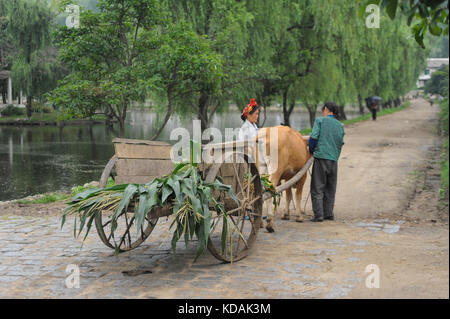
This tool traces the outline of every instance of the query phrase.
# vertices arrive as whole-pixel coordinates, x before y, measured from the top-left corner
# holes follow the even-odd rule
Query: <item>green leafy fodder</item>
[[[173,251],[176,252],[176,245],[179,239],[184,237],[186,245],[195,235],[198,240],[196,259],[203,253],[207,245],[213,219],[210,207],[214,208],[218,213],[218,218],[228,219],[223,205],[215,200],[212,194],[213,190],[226,191],[238,204],[238,200],[230,186],[223,184],[219,177],[212,183],[207,183],[202,179],[196,166],[184,163],[177,165],[171,174],[154,180],[146,184],[124,184],[101,188],[88,189],[72,198],[64,212],[62,218],[61,227],[63,227],[67,216],[74,215],[79,219],[78,230],[76,220],[74,224],[74,236],[78,237],[85,228],[85,239],[97,214],[105,210],[114,212],[111,218],[111,230],[113,234],[117,227],[117,221],[122,212],[127,209],[131,202],[135,203],[134,214],[136,222],[136,228],[139,229],[144,221],[146,214],[156,207],[165,207],[172,210],[174,219],[170,227],[176,226],[171,241]],[[227,227],[223,227],[222,239],[227,237]]]
[[[269,180],[270,175],[268,174],[262,174],[260,177],[264,192],[269,192],[272,198],[274,207],[274,211],[276,211],[278,206],[281,199],[281,195],[280,194],[276,192],[276,189],[274,185],[270,179]]]

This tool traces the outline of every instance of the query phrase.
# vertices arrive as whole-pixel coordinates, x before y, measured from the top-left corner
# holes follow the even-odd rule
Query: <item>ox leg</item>
[[[301,204],[303,188],[306,180],[307,175],[305,174],[296,185],[296,192],[295,201],[297,213],[296,221],[299,222],[303,222],[304,220],[302,213]]]
[[[262,212],[262,216],[269,216],[271,210],[273,205],[272,202],[272,198],[269,198],[263,202]],[[264,223],[263,220],[260,224],[260,228],[264,228]]]
[[[274,216],[273,207],[270,208],[272,209],[268,209],[268,212],[266,220],[266,228],[268,232],[274,232]],[[270,179],[273,184],[273,185],[278,186],[278,184],[280,180],[281,175],[279,172],[275,172],[275,173],[271,175],[269,179]]]
[[[283,220],[289,220],[290,217],[289,214],[290,205],[292,201],[292,190],[293,189],[289,188],[285,191],[286,193],[286,208],[284,213],[282,217]]]

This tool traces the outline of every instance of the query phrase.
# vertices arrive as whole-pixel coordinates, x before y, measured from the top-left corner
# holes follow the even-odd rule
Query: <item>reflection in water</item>
[[[76,185],[80,185],[93,180],[98,180],[106,164],[114,153],[112,140],[120,135],[118,125],[109,126],[103,125],[87,125],[85,126],[24,126],[20,127],[0,126],[0,200],[5,200],[19,198],[34,194],[60,190],[67,190]],[[155,114],[141,111],[133,111],[128,114],[124,137],[136,139],[149,139],[155,132],[163,119]],[[224,134],[226,128],[237,128],[241,126],[240,113],[235,111],[224,114],[218,114],[213,117],[211,126],[217,128]],[[192,133],[192,120],[197,118],[193,117],[181,119],[177,117],[171,117],[158,140],[169,141],[170,134],[176,127],[184,127]],[[291,117],[292,127],[299,130],[309,127],[308,113],[294,112]],[[282,113],[267,111],[266,126],[272,126],[279,125],[282,120]],[[351,118],[357,115],[348,112],[347,116]]]
[[[13,143],[12,136],[10,136],[9,139],[9,157],[10,165],[12,168],[13,164]]]

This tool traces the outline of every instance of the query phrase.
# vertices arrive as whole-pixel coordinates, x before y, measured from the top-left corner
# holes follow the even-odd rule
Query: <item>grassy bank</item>
[[[398,107],[394,108],[385,109],[378,112],[377,113],[377,117],[378,117],[397,112],[407,108],[410,106],[410,102],[406,100],[406,102]],[[340,121],[345,125],[353,124],[355,123],[368,120],[372,118],[372,117],[371,113],[368,113],[361,116],[348,120]],[[310,129],[305,129],[299,132],[303,135],[308,135],[312,132],[312,128],[308,128]]]
[[[54,123],[62,121],[67,122],[83,120],[103,121],[107,118],[103,115],[95,115],[91,118],[77,119],[72,119],[67,116],[67,114],[47,108],[45,112],[32,112],[31,119],[28,119],[25,114],[26,110],[24,109],[19,109],[20,114],[12,114],[4,115],[4,114],[0,116],[0,123],[13,122],[26,122],[30,123],[37,122],[41,122]]]
[[[441,171],[441,187],[440,192],[441,198],[446,204],[449,197],[449,103],[448,99],[441,102],[441,111],[439,115],[440,117],[440,131],[444,138],[444,140],[441,148],[442,152]]]
[[[16,200],[17,203],[22,204],[36,204],[51,203],[68,200],[72,198],[76,195],[85,191],[89,189],[95,188],[95,186],[90,186],[86,187],[81,185],[73,187],[72,188],[70,193],[58,192],[54,192],[40,195],[36,198],[30,199],[22,199]],[[106,187],[109,187],[115,184],[111,177],[108,180]]]

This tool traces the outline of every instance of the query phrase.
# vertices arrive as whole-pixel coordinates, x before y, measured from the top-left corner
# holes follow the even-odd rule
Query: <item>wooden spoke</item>
[[[247,249],[249,248],[247,244],[247,243],[243,237],[242,233],[245,221],[245,214],[242,219],[241,228],[239,230],[237,246],[237,249],[235,250],[239,251],[239,245],[241,241],[241,238],[244,242],[244,245],[245,243]]]
[[[239,176],[240,176],[237,170],[234,161],[232,164],[235,174],[235,180],[239,181],[238,182],[239,187],[240,187],[242,193],[244,190],[244,189],[241,183]]]
[[[107,225],[111,223],[112,220],[110,218],[106,223],[102,225],[102,227],[106,227]]]
[[[128,233],[129,236],[129,232],[131,225],[132,227],[132,223],[128,224],[127,217],[126,219],[126,215],[125,213],[125,218],[127,227],[125,233],[123,235],[119,244],[119,248],[120,248],[125,239]],[[134,216],[132,220],[133,222],[134,220]]]
[[[129,230],[134,220],[134,216],[131,220],[130,224],[129,226],[127,214],[125,214],[125,219],[127,227],[126,235],[128,236],[129,243],[129,247],[131,247],[131,236]]]
[[[256,175],[254,175],[251,180],[250,183],[253,183],[254,181],[258,176]],[[242,190],[236,195],[238,198],[239,200],[239,195],[242,194],[243,190]]]
[[[256,167],[253,163],[248,163],[247,155],[243,155],[245,163],[232,163],[234,178],[231,178],[232,185],[232,189],[236,191],[236,195],[239,200],[239,206],[225,206],[227,219],[231,227],[228,227],[228,233],[225,239],[225,250],[222,251],[221,233],[225,226],[222,220],[218,219],[221,214],[219,214],[211,228],[210,237],[208,243],[208,248],[213,255],[218,259],[225,262],[235,262],[247,256],[256,239],[261,220],[262,208],[262,188],[260,179]],[[224,164],[220,164],[209,170],[206,178],[206,182],[213,182],[215,178],[222,175]],[[222,198],[229,199],[229,195],[224,191],[213,193],[217,202],[222,202]],[[236,158],[242,154],[234,153]],[[223,224],[221,228],[219,224]]]

